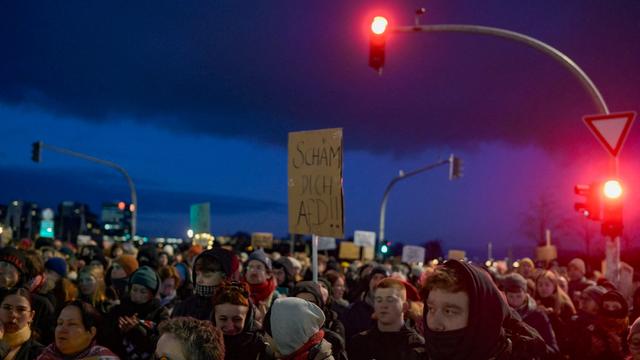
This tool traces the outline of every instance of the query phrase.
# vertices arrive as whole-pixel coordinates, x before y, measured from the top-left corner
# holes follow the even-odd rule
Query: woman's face
[[[286,279],[286,274],[284,269],[280,268],[274,268],[272,272],[277,281],[278,286],[279,285],[282,285]]]
[[[61,312],[57,320],[57,325],[55,329],[55,343],[57,348],[65,355],[71,355],[76,354],[89,347],[96,334],[96,329],[94,326],[89,330],[85,329],[82,319],[80,309],[75,306],[66,306]]]
[[[89,296],[93,295],[97,289],[97,281],[94,277],[87,273],[82,273],[79,277],[78,282],[80,291],[82,295]]]
[[[248,310],[247,306],[224,303],[226,304],[220,304],[215,306],[215,321],[216,325],[224,334],[229,336],[236,335],[241,333],[247,316]]]
[[[345,290],[345,285],[344,281],[341,277],[337,277],[339,278],[334,282],[332,287],[333,293],[333,298],[337,300],[339,300],[343,298]]]
[[[153,292],[149,289],[142,285],[137,284],[133,284],[130,291],[130,297],[132,302],[136,304],[144,304],[150,301],[154,297]]]
[[[112,267],[111,276],[112,279],[120,279],[127,278],[127,276],[126,272],[123,267],[119,264],[117,263],[113,263]]]
[[[164,297],[170,296],[175,293],[176,289],[176,282],[174,278],[170,277],[162,281],[160,288],[160,294]]]
[[[4,326],[5,331],[8,333],[14,333],[22,329],[32,321],[35,313],[31,308],[29,301],[23,297],[15,294],[13,295],[7,295],[0,305],[0,321]]]
[[[549,297],[554,294],[555,287],[552,281],[548,279],[543,277],[538,280],[537,284],[537,288],[538,294],[541,298],[545,298]]]

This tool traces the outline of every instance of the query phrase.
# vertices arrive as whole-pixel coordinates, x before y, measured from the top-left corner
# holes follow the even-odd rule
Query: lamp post
[[[38,144],[38,149],[48,149],[52,151],[90,161],[104,165],[115,169],[124,176],[130,189],[131,197],[131,203],[134,208],[130,208],[131,214],[131,240],[134,241],[137,229],[137,216],[138,208],[137,195],[134,182],[125,169],[119,165],[113,162],[101,159],[78,152],[44,143],[45,142],[39,141],[33,144]],[[40,154],[40,150],[38,150],[37,162],[41,162]]]
[[[384,244],[385,238],[385,228],[386,208],[390,191],[396,183],[402,180],[419,174],[443,165],[449,164],[450,168],[449,177],[451,181],[462,176],[460,164],[461,164],[460,159],[451,154],[451,156],[447,159],[433,163],[409,172],[400,171],[398,176],[394,177],[386,187],[381,205],[380,212],[379,238],[378,241],[379,245],[377,251],[378,255],[380,252],[380,247]]]

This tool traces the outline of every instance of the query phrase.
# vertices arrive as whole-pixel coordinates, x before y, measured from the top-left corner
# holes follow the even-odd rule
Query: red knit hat
[[[137,260],[135,256],[123,254],[115,260],[115,263],[119,264],[124,270],[127,275],[128,276],[129,276],[138,269],[139,265],[138,261]]]

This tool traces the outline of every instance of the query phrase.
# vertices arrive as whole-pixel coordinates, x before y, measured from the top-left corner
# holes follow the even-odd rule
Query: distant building
[[[56,238],[76,244],[78,235],[89,235],[94,237],[100,233],[100,227],[97,220],[97,216],[90,211],[88,205],[81,203],[70,201],[66,201],[59,204],[56,219]]]
[[[102,207],[101,218],[103,236],[109,236],[116,240],[123,241],[130,239],[131,229],[131,215],[130,206],[124,202],[118,202],[116,203],[103,203]]]
[[[14,200],[7,205],[0,218],[4,224],[3,228],[11,228],[13,232],[13,239],[19,240],[25,238],[35,239],[39,235],[40,213],[38,210],[38,205],[35,203],[18,200]]]

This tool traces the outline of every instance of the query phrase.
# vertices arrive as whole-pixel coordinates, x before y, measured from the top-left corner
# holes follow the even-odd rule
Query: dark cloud
[[[438,145],[457,146],[492,141],[539,145],[549,149],[580,146],[585,136],[581,116],[597,111],[585,91],[561,65],[521,44],[475,35],[447,34],[395,34],[388,39],[386,73],[380,78],[367,67],[367,22],[376,9],[385,9],[397,23],[412,24],[414,3],[391,1],[291,1],[243,3],[222,1],[75,2],[9,2],[0,13],[0,38],[3,54],[0,64],[0,102],[34,105],[53,112],[75,115],[87,121],[109,121],[120,114],[177,131],[249,138],[284,145],[287,131],[338,126],[345,127],[345,141],[351,148],[400,153]],[[580,64],[600,88],[612,111],[634,109],[640,96],[640,49],[638,45],[640,2],[631,0],[610,2],[588,0],[523,2],[518,1],[434,1],[423,21],[430,23],[474,23],[506,28],[528,34],[556,46]]]
[[[21,167],[0,167],[2,176],[0,190],[0,203],[7,203],[13,200],[35,201],[42,207],[56,207],[60,202],[72,200],[89,204],[91,210],[99,215],[102,202],[126,200],[130,199],[129,189],[124,181],[117,176],[104,171],[97,171],[69,168],[52,170]],[[153,184],[153,181],[140,181],[137,188],[140,213],[146,218],[177,216],[188,218],[189,208],[193,203],[211,202],[215,207],[216,216],[227,216],[262,213],[286,214],[286,204],[275,201],[256,199],[208,193],[195,193],[146,187],[145,184]]]

